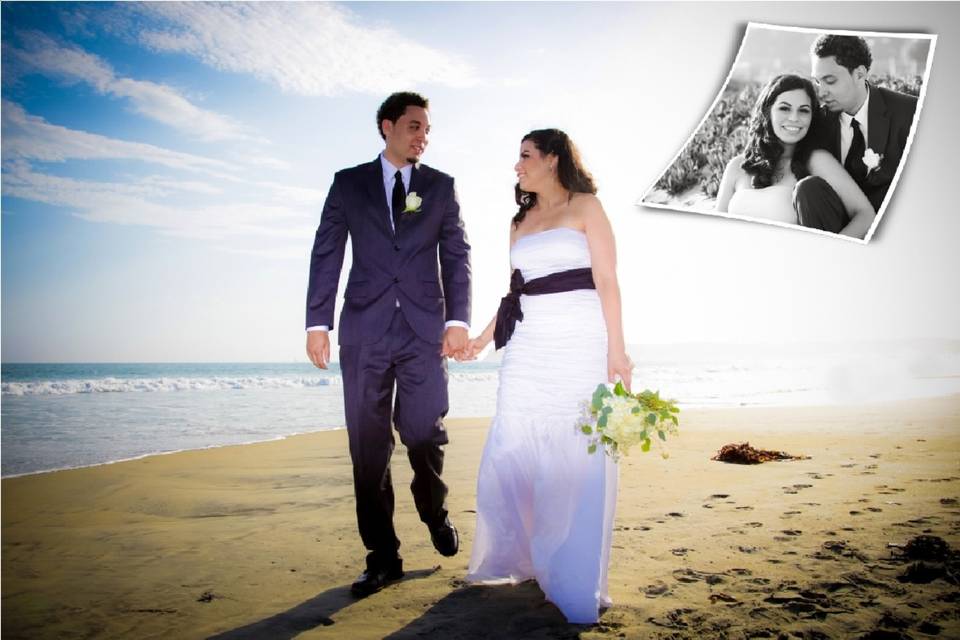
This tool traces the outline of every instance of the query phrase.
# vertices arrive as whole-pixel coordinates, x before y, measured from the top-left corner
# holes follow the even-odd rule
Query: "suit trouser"
[[[800,224],[807,227],[838,233],[851,221],[840,197],[829,183],[819,176],[807,176],[798,182],[793,191],[793,206],[797,213]]]
[[[390,468],[390,461],[395,443],[391,420],[408,450],[408,457],[414,474],[411,488],[420,519],[429,526],[441,523],[447,516],[445,501],[448,489],[441,478],[444,456],[441,447],[449,441],[442,421],[448,410],[447,377],[446,363],[441,354],[441,345],[424,341],[412,330],[398,307],[387,333],[375,343],[340,346],[340,361],[343,383],[346,419],[353,469],[358,525],[362,540],[369,553],[367,557],[367,567],[389,566],[396,561],[400,544],[393,525],[394,497]],[[392,411],[391,406],[395,382],[397,393]]]

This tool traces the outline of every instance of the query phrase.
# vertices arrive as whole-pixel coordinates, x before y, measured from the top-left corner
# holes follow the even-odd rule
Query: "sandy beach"
[[[451,488],[449,508],[461,532],[462,552],[452,560],[438,556],[415,512],[408,489],[410,471],[401,445],[395,453],[396,521],[407,578],[362,601],[352,600],[348,587],[361,570],[364,551],[356,533],[350,468],[345,431],[315,433],[267,443],[179,453],[102,466],[2,480],[2,631],[4,638],[206,638],[661,638],[889,638],[960,637],[956,561],[909,561],[898,546],[921,534],[936,535],[960,550],[960,395],[946,398],[857,407],[685,410],[681,437],[672,443],[670,459],[636,453],[623,461],[610,580],[614,604],[595,626],[569,626],[534,584],[476,588],[462,583],[473,538],[475,477],[489,420],[451,420],[445,476]],[[742,441],[811,458],[752,466],[731,465],[709,460],[723,444]]]

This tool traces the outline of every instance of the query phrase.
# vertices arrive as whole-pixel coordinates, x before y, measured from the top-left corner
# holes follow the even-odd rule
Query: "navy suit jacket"
[[[879,210],[901,161],[913,122],[918,98],[884,88],[868,85],[869,92],[868,119],[867,127],[868,133],[867,147],[883,156],[879,166],[871,172],[858,184],[871,203],[875,211]],[[826,112],[821,144],[841,162],[840,133],[841,122],[838,113]]]
[[[342,170],[336,174],[324,205],[311,256],[306,311],[306,326],[326,325],[333,330],[334,308],[347,237],[351,239],[352,263],[346,287],[338,334],[340,345],[355,345],[376,342],[388,331],[398,301],[408,323],[419,337],[431,343],[441,343],[446,320],[458,320],[470,324],[471,284],[470,247],[465,233],[452,177],[420,163],[412,168],[409,190],[423,198],[419,212],[402,214],[395,235],[391,229],[379,155],[373,162]]]

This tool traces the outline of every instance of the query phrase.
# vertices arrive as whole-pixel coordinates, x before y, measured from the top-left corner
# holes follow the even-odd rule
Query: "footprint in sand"
[[[758,552],[762,548],[753,546],[737,546],[737,550],[743,553],[752,554]]]
[[[750,511],[754,509],[754,507],[752,506],[740,506],[736,507],[736,510],[746,511]]]
[[[954,506],[958,504],[958,500],[955,498],[941,498],[939,501],[941,505],[950,506]]]
[[[749,522],[744,525],[746,526],[755,528],[764,526],[762,522]]]
[[[686,556],[690,549],[682,547],[671,549],[671,553],[676,556]]]
[[[821,474],[817,472],[807,472],[809,473],[804,474],[813,479],[819,480],[824,478],[824,475]]]
[[[696,570],[687,568],[674,570],[672,574],[677,581],[686,583],[705,582],[709,585],[714,585],[723,583],[726,581],[721,574]]]
[[[862,513],[861,511],[855,510],[850,510],[849,513],[851,515],[861,515]]]
[[[654,598],[670,594],[671,592],[667,584],[662,581],[658,580],[653,583],[653,584],[641,589],[647,598]]]
[[[665,515],[676,518],[680,518],[685,517],[685,514],[684,514],[680,512],[671,512]]]
[[[873,512],[875,513],[882,512],[882,509],[877,507],[867,507],[867,511]]]
[[[798,515],[804,513],[801,511],[787,511],[787,512],[782,513],[781,518],[789,518],[795,515]]]
[[[713,494],[707,498],[708,500],[721,499],[725,499],[731,496],[729,495],[731,494]]]
[[[851,468],[857,466],[857,464],[855,463],[851,463],[847,464],[839,465],[843,468]]]
[[[802,531],[798,530],[784,530],[781,532],[789,536],[798,536],[802,534]]]

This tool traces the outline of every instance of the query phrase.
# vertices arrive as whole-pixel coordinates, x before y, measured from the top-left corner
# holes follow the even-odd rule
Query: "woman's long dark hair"
[[[532,131],[523,137],[522,142],[530,140],[543,155],[554,154],[557,158],[557,174],[561,186],[571,193],[583,193],[596,194],[597,190],[592,177],[583,166],[578,150],[567,134],[557,129],[543,129]],[[515,186],[515,199],[520,209],[513,218],[514,227],[518,226],[527,213],[537,202],[537,193],[522,191],[518,182]]]
[[[771,79],[761,92],[754,109],[749,127],[747,146],[742,167],[745,172],[752,176],[751,181],[752,188],[762,188],[771,186],[777,177],[777,165],[784,151],[784,146],[773,130],[770,114],[772,105],[782,93],[802,88],[810,98],[812,111],[811,123],[806,135],[796,144],[790,165],[791,171],[798,180],[809,175],[808,166],[809,157],[816,145],[815,132],[819,119],[819,103],[815,89],[811,81],[801,76],[793,74],[782,74]]]

